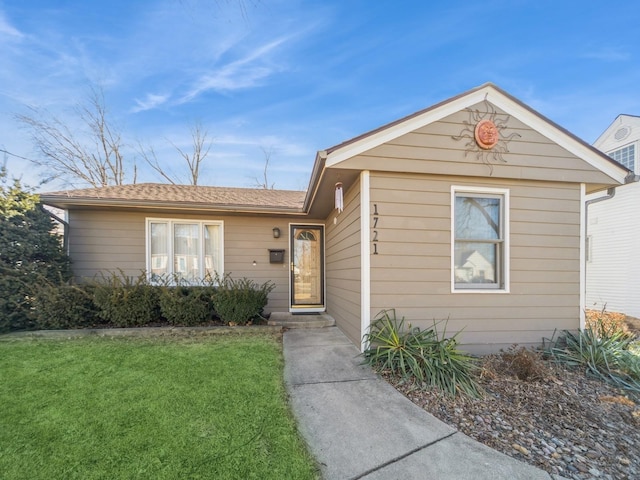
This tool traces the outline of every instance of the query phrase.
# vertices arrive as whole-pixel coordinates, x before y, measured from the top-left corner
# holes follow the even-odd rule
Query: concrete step
[[[268,325],[277,326],[281,326],[287,328],[322,328],[336,325],[335,324],[335,320],[329,315],[325,313],[311,314],[295,314],[288,312],[272,312],[268,321]]]

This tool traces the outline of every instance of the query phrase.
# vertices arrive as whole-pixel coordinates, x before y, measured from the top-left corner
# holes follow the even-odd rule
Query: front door
[[[291,266],[291,312],[317,312],[325,310],[324,297],[324,227],[313,225],[291,225]]]

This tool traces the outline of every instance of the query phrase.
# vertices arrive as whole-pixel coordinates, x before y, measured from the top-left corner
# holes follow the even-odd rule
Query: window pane
[[[151,254],[151,270],[152,278],[159,276],[163,276],[168,274],[168,234],[167,236],[168,226],[166,223],[151,223],[150,226],[151,238],[150,242]]]
[[[220,260],[219,256],[220,242],[220,225],[204,225],[205,269],[205,278],[211,279],[215,278],[216,273],[220,271]]]
[[[198,258],[199,234],[197,224],[174,224],[174,272],[178,278],[184,278],[190,281],[200,279]]]
[[[480,240],[496,240],[501,238],[500,213],[500,199],[488,197],[456,196],[455,203],[455,239]]]
[[[455,279],[455,283],[470,283],[474,284],[483,283],[494,284],[498,282],[498,268],[497,259],[500,248],[498,244],[492,243],[477,243],[457,241],[455,245],[454,259]]]
[[[633,144],[614,151],[609,154],[612,158],[634,172],[635,164],[635,146]]]

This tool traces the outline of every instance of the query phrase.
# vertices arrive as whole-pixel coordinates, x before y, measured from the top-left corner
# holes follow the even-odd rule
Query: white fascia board
[[[521,121],[571,153],[584,160],[613,179],[621,184],[625,184],[625,178],[628,173],[623,167],[617,167],[616,165],[594,152],[588,147],[533,113],[525,107],[494,90],[490,90],[487,96],[487,100],[507,113]]]
[[[622,117],[625,115],[618,115],[614,120],[600,135],[593,144],[596,148],[600,148],[600,145],[606,140],[607,140],[610,135],[615,131],[613,130],[619,128],[622,124]]]
[[[436,108],[428,110],[423,113],[408,120],[389,127],[345,146],[328,154],[326,161],[326,166],[330,167],[401,136],[429,124],[456,113],[461,110],[467,107],[480,102],[484,99],[490,87],[484,87],[465,96],[454,99]]]
[[[579,158],[583,159],[593,166],[621,184],[625,184],[625,178],[628,172],[598,155],[588,147],[560,130],[519,103],[508,97],[491,86],[487,85],[466,95],[456,98],[405,121],[381,130],[329,153],[326,160],[326,167],[335,166],[339,163],[424,126],[442,119],[459,111],[486,100],[545,136]]]

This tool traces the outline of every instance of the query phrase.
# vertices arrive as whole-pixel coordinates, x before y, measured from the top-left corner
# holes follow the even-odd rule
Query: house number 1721
[[[379,219],[378,206],[374,202],[373,207],[373,221],[372,238],[373,254],[376,255],[378,254],[378,232],[377,228]]]

